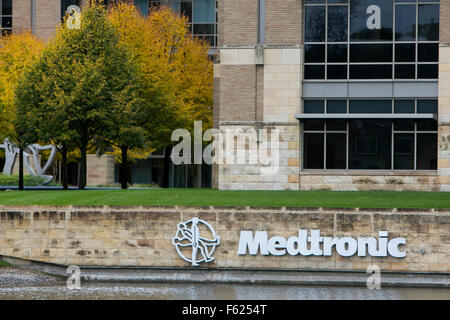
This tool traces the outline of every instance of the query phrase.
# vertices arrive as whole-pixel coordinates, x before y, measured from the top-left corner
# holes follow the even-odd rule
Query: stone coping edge
[[[238,284],[249,284],[298,285],[321,285],[344,286],[353,286],[366,287],[369,274],[363,271],[354,271],[332,270],[328,271],[316,270],[261,269],[225,268],[203,268],[149,267],[135,267],[119,266],[115,267],[105,266],[80,266],[82,281],[103,282],[168,283],[203,283]],[[381,271],[381,287],[450,288],[450,272],[405,272]],[[33,270],[64,279],[68,278],[67,266],[6,256],[0,257],[13,266]]]
[[[145,283],[200,283],[270,285],[321,285],[366,287],[369,274],[359,271],[323,271],[305,270],[243,269],[190,269],[173,268],[113,267],[80,267],[82,281],[102,283],[112,282]],[[450,273],[429,273],[381,272],[381,287],[450,288]],[[67,278],[66,267],[57,265],[44,265],[38,264],[27,268],[51,275],[62,278]]]
[[[247,206],[105,206],[62,205],[0,205],[0,211],[21,210],[29,211],[46,209],[44,210],[77,211],[81,210],[84,211],[92,210],[99,211],[131,211],[170,211],[177,210],[192,211],[256,211],[289,212],[331,212],[368,213],[374,212],[395,213],[450,213],[450,208],[362,208],[340,207],[269,207]]]

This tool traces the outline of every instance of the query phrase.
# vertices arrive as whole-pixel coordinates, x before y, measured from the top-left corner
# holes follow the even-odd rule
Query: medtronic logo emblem
[[[201,263],[204,262],[208,263],[214,260],[213,253],[215,249],[220,243],[220,237],[216,235],[215,231],[210,224],[196,217],[183,223],[179,223],[176,235],[172,240],[172,242],[181,258],[186,261],[193,264],[191,266],[197,266]],[[191,247],[190,259],[187,257],[188,251],[187,247]],[[186,254],[182,252],[186,250]]]

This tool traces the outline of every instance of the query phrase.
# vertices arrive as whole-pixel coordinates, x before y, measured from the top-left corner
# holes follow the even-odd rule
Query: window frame
[[[319,171],[328,172],[354,172],[369,171],[377,173],[388,172],[420,172],[437,173],[437,162],[436,165],[436,169],[417,169],[418,155],[418,134],[435,134],[438,140],[438,128],[435,130],[418,130],[417,120],[414,121],[414,130],[396,130],[394,127],[395,120],[391,120],[391,151],[390,158],[391,165],[389,169],[353,169],[349,168],[350,127],[350,121],[355,119],[346,119],[346,130],[327,130],[327,119],[323,119],[323,129],[319,130],[305,130],[304,120],[300,121],[301,148],[302,152],[300,170],[306,172],[315,172]],[[327,133],[346,133],[346,166],[342,169],[327,168]],[[395,169],[395,134],[414,134],[414,169]],[[306,157],[304,145],[305,145],[305,133],[308,134],[312,133],[323,134],[324,141],[323,144],[323,168],[319,169],[313,169],[305,168]],[[417,114],[418,101],[428,100],[437,101],[435,98],[413,98],[390,99],[376,98],[370,100],[391,100],[392,110],[392,114],[400,114],[394,111],[395,101],[414,100],[414,113],[408,113],[411,114]],[[317,101],[322,100],[324,104],[324,114],[327,114],[327,105],[328,101],[346,101],[347,113],[349,115],[350,101],[361,100],[368,100],[363,98],[357,99],[331,99],[306,99],[303,101]],[[373,114],[373,119],[377,119],[377,114]],[[436,148],[436,160],[439,152]]]
[[[11,1],[11,15],[3,15],[3,1],[5,0],[0,0],[0,36],[9,35],[11,35],[13,30],[13,11],[12,13],[13,7],[13,1]],[[10,18],[11,20],[11,27],[4,28],[3,25],[3,18]]]
[[[175,3],[188,2],[192,3],[192,15],[190,18],[189,27],[190,25],[190,31],[193,37],[200,38],[200,39],[205,38],[209,39],[212,41],[206,40],[211,46],[211,48],[218,48],[218,0],[214,0],[215,4],[214,19],[214,23],[209,23],[205,22],[195,23],[192,21],[194,16],[194,4],[195,0],[148,0],[147,2],[149,9],[152,8],[152,3],[159,3],[159,5],[167,5],[170,3]],[[194,25],[213,25],[213,33],[198,34],[194,33]],[[179,14],[181,12],[176,12]]]
[[[320,42],[306,41],[306,8],[303,14],[303,28],[305,31],[303,34],[303,40],[304,46],[309,45],[325,45],[325,57],[324,62],[306,62],[306,50],[303,50],[303,58],[305,70],[309,66],[324,66],[323,78],[306,78],[306,72],[303,73],[303,81],[310,82],[321,82],[325,81],[340,82],[361,82],[374,81],[378,82],[383,81],[404,81],[408,82],[415,81],[426,81],[435,82],[438,78],[438,74],[432,78],[419,78],[419,66],[430,65],[438,65],[439,61],[431,62],[423,62],[419,61],[418,52],[419,44],[425,43],[439,45],[439,40],[435,41],[428,41],[418,40],[419,25],[418,21],[419,11],[419,5],[436,5],[441,6],[439,0],[431,0],[428,2],[423,2],[419,0],[412,0],[405,2],[392,1],[393,9],[392,15],[393,17],[393,31],[392,40],[388,41],[351,41],[350,0],[345,3],[330,3],[329,0],[324,0],[323,3],[305,3],[304,7],[325,7],[325,40]],[[392,59],[388,62],[350,62],[351,45],[357,44],[392,44]],[[396,6],[411,5],[414,4],[416,8],[415,41],[400,41],[395,38]],[[342,6],[347,7],[347,41],[337,42],[328,41],[328,8],[333,6]],[[391,78],[371,78],[367,79],[351,78],[351,67],[357,65],[368,65],[377,66],[375,65],[391,66]],[[414,62],[396,62],[396,44],[415,44],[415,57]],[[328,62],[328,45],[336,44],[347,45],[347,62]],[[396,78],[396,65],[414,65],[414,78]],[[339,65],[346,66],[347,74],[346,78],[328,78],[328,66],[336,66]]]

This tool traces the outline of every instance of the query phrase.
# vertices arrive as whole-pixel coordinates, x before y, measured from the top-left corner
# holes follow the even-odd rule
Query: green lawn
[[[80,191],[76,190],[66,191],[16,191],[0,192],[0,205],[81,205],[85,206],[94,205],[129,206],[175,206],[276,206],[299,207],[349,207],[372,208],[450,208],[450,193],[440,192],[395,192],[373,191],[343,192],[321,191],[221,191],[209,189],[156,189],[152,190],[90,190]]]

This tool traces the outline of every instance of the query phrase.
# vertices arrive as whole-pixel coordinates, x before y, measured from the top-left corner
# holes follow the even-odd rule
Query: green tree
[[[18,126],[29,135],[36,135],[44,140],[52,140],[68,148],[77,147],[80,151],[80,167],[79,188],[84,189],[86,185],[86,156],[88,145],[93,145],[102,152],[112,140],[123,146],[131,140],[123,138],[128,134],[133,133],[133,141],[143,141],[139,139],[140,131],[133,120],[139,99],[139,90],[134,90],[139,84],[139,77],[126,48],[120,44],[118,32],[108,19],[103,7],[95,4],[83,10],[80,28],[70,29],[64,23],[46,48],[38,62],[25,74],[20,81],[16,96],[21,116]]]

